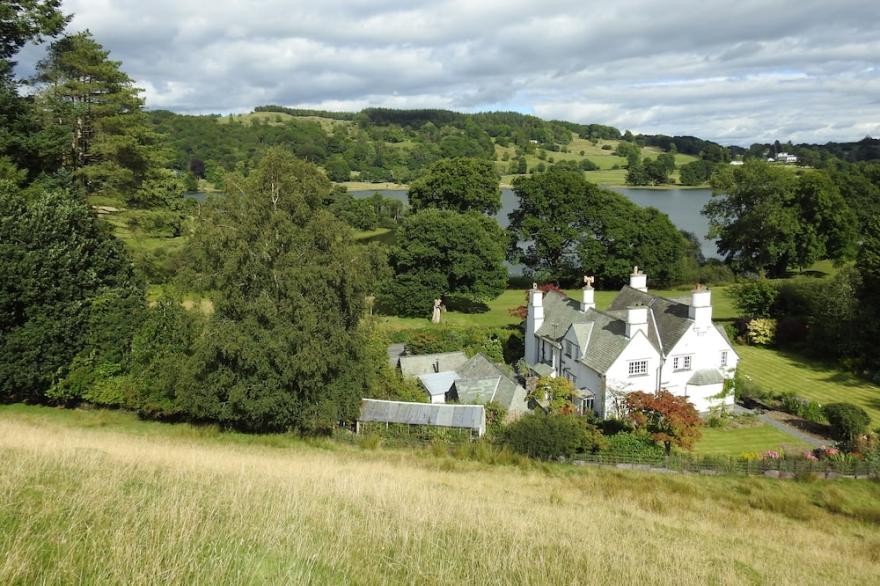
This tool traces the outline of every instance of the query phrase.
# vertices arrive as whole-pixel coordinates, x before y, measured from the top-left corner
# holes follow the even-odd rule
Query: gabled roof
[[[439,396],[443,396],[451,390],[453,384],[458,377],[454,371],[443,371],[445,372],[423,374],[418,376],[420,381],[428,393],[431,397]]]
[[[363,399],[359,418],[360,422],[377,422],[398,423],[414,425],[429,425],[470,429],[476,431],[481,435],[485,432],[485,408],[481,405],[459,405],[414,403],[368,399]]]
[[[511,413],[527,412],[528,408],[525,389],[520,385],[504,370],[490,361],[482,354],[478,353],[456,371],[459,377],[455,384],[460,402],[465,403],[471,402],[484,404],[494,400]],[[493,386],[491,396],[488,391],[489,386]]]
[[[543,302],[545,317],[543,324],[536,333],[540,336],[558,341],[565,335],[569,328],[573,328],[584,356],[579,360],[592,369],[600,373],[606,372],[631,341],[626,337],[626,315],[619,312],[603,312],[592,308],[586,312],[581,311],[579,302],[555,291],[550,291],[544,295]]]
[[[688,303],[677,300],[668,299],[635,289],[628,286],[624,286],[611,304],[609,313],[616,311],[625,311],[628,306],[637,305],[646,305],[649,309],[648,337],[663,354],[668,354],[692,325],[693,321],[689,317],[689,307]]]
[[[399,360],[402,377],[414,377],[425,374],[447,371],[454,371],[469,360],[463,351],[407,356],[401,356]]]
[[[488,377],[490,378],[466,379],[460,379],[455,382],[455,386],[459,402],[463,404],[484,404],[493,401],[501,377]]]
[[[592,332],[593,322],[589,322],[587,323],[575,323],[571,326],[581,353],[586,349]]]

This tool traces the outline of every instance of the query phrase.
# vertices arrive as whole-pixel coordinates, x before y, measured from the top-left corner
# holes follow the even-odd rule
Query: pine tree
[[[120,62],[109,60],[109,54],[87,31],[61,38],[50,46],[48,56],[38,64],[36,80],[41,88],[39,102],[45,115],[47,124],[64,128],[61,167],[71,172],[87,193],[122,194],[131,197],[161,164],[164,153],[159,143],[159,135],[151,130],[142,111],[143,101],[129,76],[120,69]]]

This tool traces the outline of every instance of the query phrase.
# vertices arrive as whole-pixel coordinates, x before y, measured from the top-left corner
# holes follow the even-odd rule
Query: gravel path
[[[833,443],[804,432],[793,426],[773,418],[766,413],[748,409],[736,404],[735,411],[739,413],[751,413],[756,415],[758,419],[764,423],[768,424],[785,433],[814,447],[820,447],[829,445]]]

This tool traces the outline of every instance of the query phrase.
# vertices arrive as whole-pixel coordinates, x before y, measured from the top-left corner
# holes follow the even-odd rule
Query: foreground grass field
[[[65,411],[15,406],[0,408],[0,583],[350,583],[733,584],[873,584],[880,580],[880,484],[866,481],[788,482],[765,479],[660,475],[556,465],[495,466],[431,456],[429,452],[369,451],[345,444],[223,434],[186,425],[145,424],[123,413]]]
[[[834,402],[849,402],[860,406],[868,412],[872,419],[872,425],[880,424],[880,387],[834,367],[806,360],[799,356],[771,349],[749,346],[737,346],[736,351],[741,356],[740,373],[750,377],[766,391],[781,392],[791,392],[803,398],[815,400],[823,404]]]

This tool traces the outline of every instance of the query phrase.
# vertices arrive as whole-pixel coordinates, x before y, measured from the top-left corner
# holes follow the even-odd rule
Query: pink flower
[[[779,452],[770,450],[772,451],[765,452],[765,458],[772,459],[778,459],[781,457],[780,456]]]

